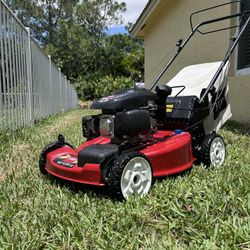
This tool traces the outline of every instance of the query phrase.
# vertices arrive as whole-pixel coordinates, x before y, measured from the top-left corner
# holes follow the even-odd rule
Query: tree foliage
[[[60,22],[72,22],[73,18],[74,6],[80,1],[76,0],[16,0],[5,0],[14,12],[24,25],[31,28],[33,37],[38,41],[39,41],[42,46],[46,46],[48,44],[53,44],[57,38],[57,34],[60,30]]]
[[[76,90],[79,94],[80,99],[90,100],[104,96],[108,95],[117,90],[122,89],[132,88],[134,86],[134,82],[131,78],[123,77],[114,77],[110,75],[108,76],[103,76],[101,77],[97,75],[93,76],[89,78],[83,77],[79,77],[76,82],[75,85]]]
[[[92,91],[90,96],[85,90],[84,85],[88,86],[89,90],[107,85],[107,79],[111,81],[108,87],[113,86],[113,89],[117,89],[117,82],[123,87],[122,80],[126,81],[124,77],[130,78],[134,81],[143,81],[144,65],[143,43],[127,34],[121,34],[110,36],[107,33],[108,28],[113,25],[118,25],[122,24],[122,14],[126,9],[125,3],[119,3],[114,0],[13,0],[6,0],[7,3],[22,22],[27,26],[31,27],[33,36],[53,59],[76,87],[80,97],[87,98],[100,96],[108,91]],[[126,82],[123,86],[130,86]]]

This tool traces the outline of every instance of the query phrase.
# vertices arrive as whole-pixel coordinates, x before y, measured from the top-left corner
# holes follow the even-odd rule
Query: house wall
[[[231,59],[231,65],[229,81],[230,81],[230,99],[232,107],[233,116],[233,120],[240,122],[245,122],[250,123],[250,111],[249,113],[250,107],[250,69],[242,70],[238,71],[237,68],[237,50],[236,50],[233,55]],[[239,6],[235,5],[233,5],[231,9],[231,13],[235,13],[239,11]],[[238,23],[238,19],[237,21],[236,19],[232,21],[232,25],[237,25]],[[235,34],[231,31],[231,37]]]
[[[153,82],[171,57],[165,58],[175,46],[178,39],[187,37],[190,31],[189,17],[191,13],[201,9],[225,2],[224,0],[177,0],[163,0],[148,21],[144,29],[145,53],[145,80],[146,86]],[[229,39],[232,34],[229,30],[204,36],[199,34],[195,35],[187,46],[175,62],[158,83],[165,84],[178,72],[184,67],[189,65],[222,60],[229,44]],[[238,76],[235,65],[236,55],[234,55],[231,61],[230,78],[231,100],[233,115],[233,119],[242,122],[250,122],[250,114],[246,114],[247,108],[250,108],[250,75]],[[194,19],[195,23],[209,19],[230,14],[237,9],[237,5],[232,3],[232,6],[223,7],[216,10],[212,10]],[[231,26],[231,21],[227,20],[220,24],[212,25],[208,28],[202,30],[227,27]]]

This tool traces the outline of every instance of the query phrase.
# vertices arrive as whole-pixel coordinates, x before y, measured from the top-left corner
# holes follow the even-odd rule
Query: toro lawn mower
[[[126,199],[131,195],[135,194],[139,196],[146,195],[150,190],[153,178],[161,177],[179,173],[191,168],[195,160],[207,166],[221,166],[225,159],[226,151],[223,139],[216,133],[220,128],[231,116],[231,111],[228,96],[228,76],[229,60],[242,35],[250,21],[249,11],[202,22],[193,28],[192,17],[208,9],[193,13],[191,20],[192,33],[186,39],[178,41],[176,53],[158,77],[151,85],[149,89],[131,89],[117,92],[109,96],[94,101],[91,108],[101,110],[103,114],[89,117],[83,117],[82,121],[83,135],[88,140],[76,149],[66,142],[63,135],[58,135],[58,141],[50,144],[41,152],[39,163],[40,171],[44,174],[50,174],[57,177],[74,182],[98,186],[108,186],[113,194],[120,198]],[[221,29],[207,32],[203,32],[199,29],[206,25],[219,22],[238,17],[241,21],[236,33],[231,42],[223,61],[219,62],[195,65],[184,68],[166,85],[156,86],[160,79],[196,32],[203,34],[221,31]]]

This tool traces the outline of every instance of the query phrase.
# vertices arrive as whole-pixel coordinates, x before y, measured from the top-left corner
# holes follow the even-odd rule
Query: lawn
[[[143,198],[133,198],[126,202],[120,202],[113,200],[105,189],[96,189],[79,185],[73,185],[41,176],[38,169],[38,160],[39,154],[45,144],[54,140],[58,133],[63,133],[68,141],[75,145],[81,144],[82,140],[80,119],[82,115],[91,113],[89,111],[75,110],[46,119],[35,126],[19,131],[12,136],[2,135],[0,141],[0,249],[131,249],[250,249],[250,138],[247,134],[250,130],[250,126],[245,126],[234,123],[228,125],[219,133],[224,137],[227,144],[228,153],[226,162],[222,167],[206,169],[202,166],[194,166],[191,173],[158,181],[154,185],[149,195]]]

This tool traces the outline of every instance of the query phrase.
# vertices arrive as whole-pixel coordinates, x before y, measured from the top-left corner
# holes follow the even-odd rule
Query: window
[[[241,38],[240,43],[239,41],[238,56],[238,70],[241,70],[246,68],[250,68],[250,25],[248,25],[248,26]],[[242,11],[250,10],[250,0],[241,0],[242,2]]]

